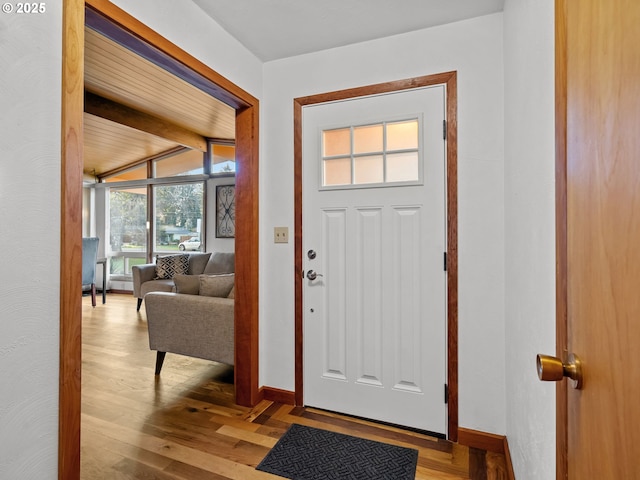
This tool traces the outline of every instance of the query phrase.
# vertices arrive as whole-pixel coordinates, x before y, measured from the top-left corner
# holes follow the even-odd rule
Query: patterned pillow
[[[179,274],[187,274],[189,265],[189,254],[177,254],[175,255],[170,255],[162,257],[156,255],[156,275],[155,279],[170,279]]]

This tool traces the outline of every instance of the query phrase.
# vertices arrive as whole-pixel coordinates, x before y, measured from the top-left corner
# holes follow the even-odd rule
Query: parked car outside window
[[[201,243],[198,237],[191,237],[191,238],[185,241],[180,243],[178,247],[180,251],[191,250],[198,250],[200,247]]]

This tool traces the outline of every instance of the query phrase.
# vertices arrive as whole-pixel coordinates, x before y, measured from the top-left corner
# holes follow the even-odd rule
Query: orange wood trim
[[[449,439],[457,442],[458,426],[458,224],[457,201],[458,196],[457,167],[457,72],[451,72],[446,80],[447,100],[447,254],[447,300],[448,308],[447,319],[448,323],[447,340],[447,351],[448,359],[447,370],[449,393],[448,416],[448,425]]]
[[[380,94],[409,89],[422,87],[430,85],[445,84],[450,80],[451,76],[455,76],[457,72],[447,72],[437,74],[394,81],[330,92],[298,98],[294,100],[302,106],[349,99],[362,96]]]
[[[507,470],[507,480],[515,480],[515,475],[514,471],[507,438],[505,435],[504,439],[504,443],[503,448],[505,457],[505,461]]]
[[[291,405],[295,405],[295,392],[284,390],[266,386],[261,388],[262,395],[265,400],[272,401],[278,403],[286,404]]]
[[[294,288],[295,304],[294,308],[295,322],[295,335],[294,339],[295,351],[295,405],[303,406],[303,367],[303,287],[302,276],[303,262],[302,239],[302,122],[302,104],[295,98],[294,103],[294,256]]]
[[[253,106],[237,112],[236,117],[236,157],[239,167],[236,174],[236,237],[235,241],[236,261],[236,280],[237,284],[235,304],[235,369],[236,403],[245,406],[253,406],[261,400],[258,387],[259,355],[258,333],[259,329],[258,293],[259,289],[259,202],[258,181],[259,175],[258,146],[259,117],[257,100]]]
[[[568,351],[567,288],[567,161],[566,147],[567,143],[567,17],[565,0],[556,0],[555,7],[555,84],[556,166],[556,320],[556,354],[558,358],[565,359]],[[556,478],[564,480],[568,475],[567,451],[568,447],[568,441],[567,382],[556,382]]]
[[[457,73],[454,71],[430,75],[302,97],[294,99],[294,178],[295,292],[295,391],[296,405],[303,405],[303,322],[302,235],[302,107],[332,101],[336,101],[368,95],[387,93],[432,85],[445,84],[447,91],[447,239],[448,298],[447,371],[449,390],[448,419],[449,438],[453,441],[458,440],[458,280],[457,219]]]
[[[62,80],[61,105],[61,191],[60,276],[60,347],[58,458],[58,479],[75,480],[80,478],[81,352],[81,326],[82,314],[81,295],[82,218],[83,136],[84,62],[84,5],[82,0],[64,0],[63,7]]]
[[[460,427],[458,430],[458,443],[465,446],[484,450],[500,454],[504,454],[505,441],[506,437],[503,435],[499,435]]]

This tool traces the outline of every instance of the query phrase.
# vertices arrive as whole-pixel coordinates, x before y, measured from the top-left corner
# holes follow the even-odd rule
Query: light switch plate
[[[274,227],[274,243],[288,243],[288,240],[289,236],[288,227]]]

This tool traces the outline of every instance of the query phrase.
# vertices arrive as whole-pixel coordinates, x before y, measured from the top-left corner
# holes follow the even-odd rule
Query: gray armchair
[[[99,238],[95,237],[82,238],[82,290],[90,289],[92,301],[92,306],[96,307],[96,291],[95,278]]]
[[[148,328],[150,349],[157,351],[155,374],[159,375],[167,352],[209,360],[230,365],[234,365],[234,299],[196,295],[162,292],[150,292],[145,297],[145,304]]]

